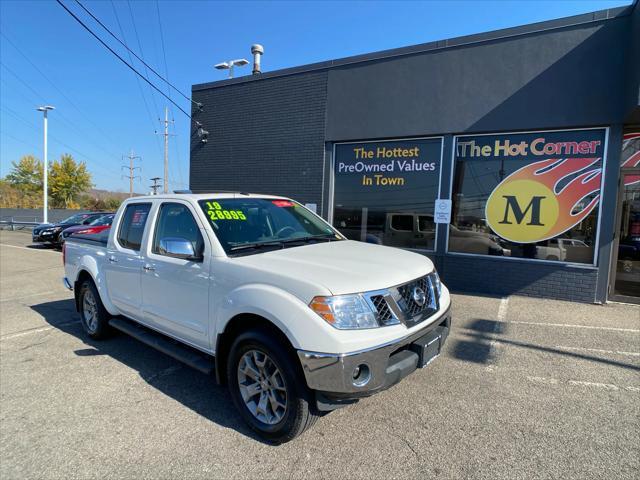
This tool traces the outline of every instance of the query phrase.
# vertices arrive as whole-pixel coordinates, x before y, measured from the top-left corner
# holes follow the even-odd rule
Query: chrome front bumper
[[[310,389],[331,394],[344,398],[355,398],[367,396],[390,387],[420,367],[422,351],[429,342],[437,340],[438,354],[448,335],[451,323],[450,309],[447,310],[426,327],[400,340],[365,350],[346,354],[329,354],[299,350],[297,353],[302,366],[307,384]],[[359,367],[368,369],[369,379],[363,383],[364,378],[354,379],[354,371]]]

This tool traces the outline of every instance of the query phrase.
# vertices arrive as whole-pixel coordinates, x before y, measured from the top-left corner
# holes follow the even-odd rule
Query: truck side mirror
[[[191,241],[180,237],[167,237],[161,239],[159,243],[159,253],[165,255],[177,258],[194,261],[202,261],[202,254],[200,251],[197,255]]]

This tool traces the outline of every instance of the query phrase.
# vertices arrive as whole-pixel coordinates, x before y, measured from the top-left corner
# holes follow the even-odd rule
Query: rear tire
[[[100,296],[94,282],[88,279],[83,281],[80,287],[78,298],[79,311],[82,325],[86,333],[92,338],[97,340],[107,338],[112,332],[109,322],[110,316],[101,301]]]
[[[247,424],[262,437],[272,443],[278,444],[287,442],[300,435],[314,424],[318,417],[312,408],[310,391],[306,387],[305,382],[295,367],[297,360],[287,348],[263,330],[251,330],[238,336],[231,347],[227,363],[227,379],[232,398],[237,409]]]

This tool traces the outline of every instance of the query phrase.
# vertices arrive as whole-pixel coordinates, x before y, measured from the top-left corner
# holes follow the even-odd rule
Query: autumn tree
[[[32,194],[42,192],[43,184],[43,163],[31,155],[26,155],[21,158],[19,162],[12,161],[12,169],[5,179],[12,187],[25,194]]]
[[[51,166],[49,177],[49,192],[55,207],[78,208],[76,201],[78,196],[92,187],[91,175],[87,170],[85,162],[76,163],[72,156],[68,154],[63,154],[59,161],[55,161]]]

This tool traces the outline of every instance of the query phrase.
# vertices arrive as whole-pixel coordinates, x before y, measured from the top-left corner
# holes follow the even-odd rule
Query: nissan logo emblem
[[[426,295],[425,291],[421,288],[416,286],[413,290],[412,293],[412,298],[413,300],[417,305],[421,307],[425,305],[426,301]]]

